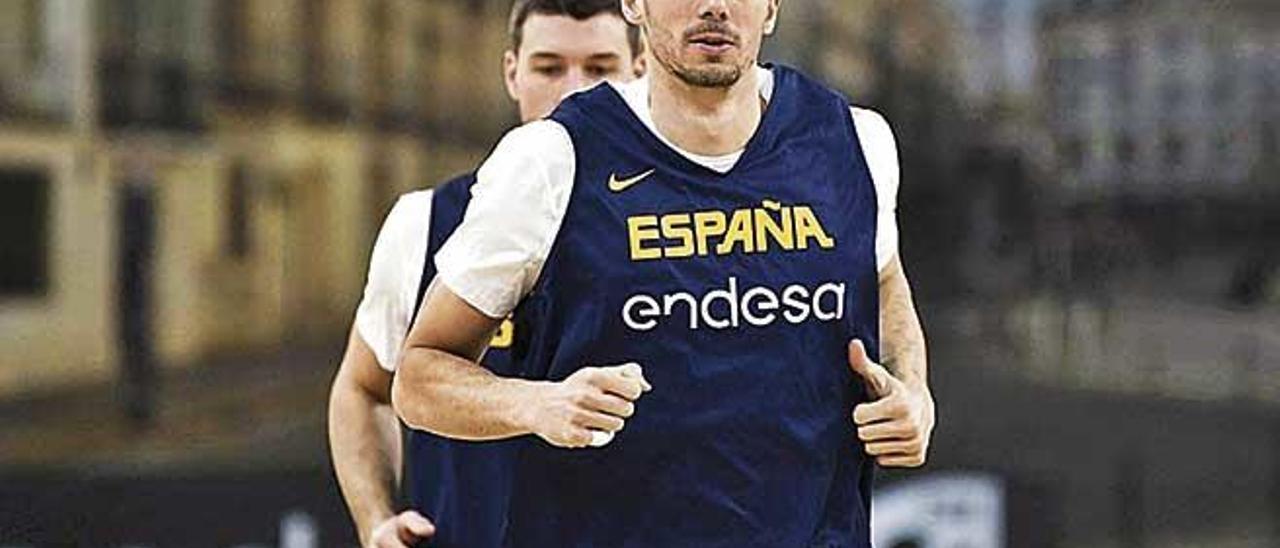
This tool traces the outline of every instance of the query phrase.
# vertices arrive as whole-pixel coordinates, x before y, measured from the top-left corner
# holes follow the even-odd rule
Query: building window
[[[386,1],[373,1],[368,4],[369,14],[368,20],[370,28],[368,50],[373,81],[372,85],[373,99],[379,106],[385,106],[387,88],[393,85],[391,64],[393,56],[392,45],[395,39],[393,32],[391,7]]]
[[[1112,62],[1112,73],[1107,76],[1117,86],[1118,96],[1126,105],[1132,101],[1135,93],[1136,81],[1135,70],[1139,61],[1139,54],[1134,39],[1127,35],[1121,35],[1117,51]]]
[[[198,28],[194,0],[155,2],[136,0],[110,0],[98,10],[102,19],[101,53],[97,64],[100,117],[104,125],[111,130],[141,127],[186,131],[199,130],[203,123],[199,100],[200,83],[197,77],[204,69],[194,53],[204,45],[202,34],[193,32]]]
[[[1123,169],[1127,169],[1133,164],[1136,153],[1136,146],[1131,136],[1126,133],[1120,136],[1116,141],[1115,157],[1118,165]]]
[[[1220,106],[1225,106],[1232,102],[1236,91],[1234,85],[1233,74],[1226,68],[1219,68],[1219,75],[1214,81],[1212,85],[1213,104]]]
[[[1076,173],[1083,169],[1084,165],[1084,147],[1080,139],[1076,138],[1067,138],[1060,142],[1060,152],[1064,166],[1068,172]]]
[[[464,3],[469,10],[471,16],[476,16],[481,15],[485,12],[486,4],[488,4],[487,0],[466,0]]]
[[[217,5],[217,17],[218,57],[222,72],[228,86],[244,86],[250,78],[250,53],[251,49],[245,0],[221,0]]]
[[[43,296],[48,290],[49,206],[50,181],[48,171],[32,168],[0,167],[0,266],[0,297],[20,297]]]
[[[1213,102],[1218,105],[1231,102],[1237,95],[1237,78],[1239,61],[1235,56],[1233,51],[1227,44],[1219,44],[1213,48],[1212,60],[1213,66],[1212,70],[1213,80],[1211,87],[1211,93]]]
[[[1167,134],[1164,140],[1164,158],[1166,167],[1173,169],[1179,168],[1183,162],[1185,154],[1185,144],[1182,138],[1174,134]]]
[[[0,69],[6,72],[5,76],[16,76],[8,71],[28,73],[38,70],[43,61],[47,36],[45,30],[45,8],[43,0],[7,0],[4,5],[6,9],[0,10],[0,32],[5,37],[0,42]]]
[[[1179,110],[1183,105],[1185,94],[1185,90],[1181,82],[1176,79],[1171,78],[1165,82],[1162,87],[1162,99],[1164,107],[1167,111]]]
[[[1280,140],[1280,130],[1275,123],[1268,121],[1264,121],[1259,129],[1260,141],[1260,150],[1262,157],[1269,161],[1275,159],[1280,152],[1280,146],[1277,145]]]
[[[0,117],[9,117],[45,120],[62,117],[64,105],[65,81],[59,79],[50,69],[57,69],[60,61],[48,48],[49,40],[47,14],[48,8],[42,0],[9,0],[0,11]]]
[[[1270,70],[1259,61],[1255,61],[1256,66],[1253,71],[1256,76],[1259,97],[1261,103],[1269,105],[1274,103],[1277,99],[1277,90],[1278,86],[1277,81],[1280,77],[1280,70]]]
[[[1185,50],[1189,42],[1189,38],[1186,32],[1179,28],[1172,27],[1165,29],[1161,40],[1161,48],[1171,63],[1179,64],[1184,61]]]
[[[302,53],[303,67],[303,98],[309,114],[316,120],[324,122],[343,122],[349,120],[354,113],[355,103],[360,85],[368,80],[368,75],[358,74],[364,68],[354,56],[354,49],[340,40],[354,31],[353,26],[365,18],[351,17],[344,9],[346,4],[330,0],[310,0],[303,3],[301,15],[303,43]]]
[[[26,29],[26,35],[24,57],[28,70],[36,71],[42,62],[45,53],[44,46],[45,42],[44,31],[44,1],[17,2],[24,14],[24,25]]]
[[[1127,109],[1133,105],[1136,85],[1130,70],[1131,65],[1127,64],[1123,61],[1119,60],[1112,61],[1112,67],[1113,74],[1110,80],[1113,84],[1115,97],[1119,107],[1123,109]]]
[[[225,252],[230,257],[238,259],[247,257],[251,250],[251,192],[247,167],[238,164],[232,167],[227,187],[226,208],[226,227]]]
[[[1216,158],[1221,158],[1228,162],[1235,162],[1240,153],[1233,137],[1234,131],[1230,129],[1227,129],[1218,134],[1215,139],[1213,152]]]
[[[436,80],[442,68],[442,56],[446,46],[437,29],[430,26],[415,33],[416,38],[417,78],[416,87],[436,91],[432,93],[420,93],[416,99],[418,110],[422,115],[422,121],[430,127],[441,128],[445,103],[444,94],[437,91],[442,83]],[[434,19],[427,19],[434,26]]]

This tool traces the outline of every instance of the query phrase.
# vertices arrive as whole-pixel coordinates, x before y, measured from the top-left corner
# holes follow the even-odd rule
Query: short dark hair
[[[509,23],[509,33],[513,49],[518,51],[522,42],[524,24],[532,14],[568,16],[580,21],[589,19],[600,14],[612,14],[625,21],[621,8],[621,0],[515,0],[511,12]],[[633,56],[638,56],[642,49],[639,28],[626,22],[628,43]]]

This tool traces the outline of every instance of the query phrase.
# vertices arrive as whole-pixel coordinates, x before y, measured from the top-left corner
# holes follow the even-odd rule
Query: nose
[[[590,87],[595,83],[594,79],[587,75],[585,71],[580,68],[575,68],[568,71],[561,85],[561,100],[576,92],[584,90]]]
[[[568,93],[572,93],[588,87],[592,85],[593,81],[586,73],[586,71],[579,67],[576,67],[569,71],[565,83],[565,88]]]
[[[723,22],[728,19],[728,8],[726,0],[707,0],[702,2],[698,12],[700,20],[706,20]]]

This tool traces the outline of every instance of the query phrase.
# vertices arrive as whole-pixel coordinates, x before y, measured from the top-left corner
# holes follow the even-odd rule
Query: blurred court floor
[[[97,384],[0,403],[0,470],[44,468],[142,469],[319,465],[327,463],[324,441],[326,393],[340,354],[337,348],[304,348],[249,357],[212,360],[186,368],[165,370],[157,386],[154,418],[148,427],[140,429],[126,420],[118,388],[111,384]]]

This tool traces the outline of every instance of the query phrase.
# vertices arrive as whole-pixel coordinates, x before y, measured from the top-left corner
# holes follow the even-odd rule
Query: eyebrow
[[[562,60],[565,56],[553,52],[543,51],[530,53],[530,60],[544,60],[553,61]],[[613,52],[600,52],[588,56],[588,60],[595,61],[608,61],[621,59],[621,56]]]
[[[563,58],[563,56],[555,53],[549,52],[535,52],[530,54],[530,59],[537,60],[559,60]]]

